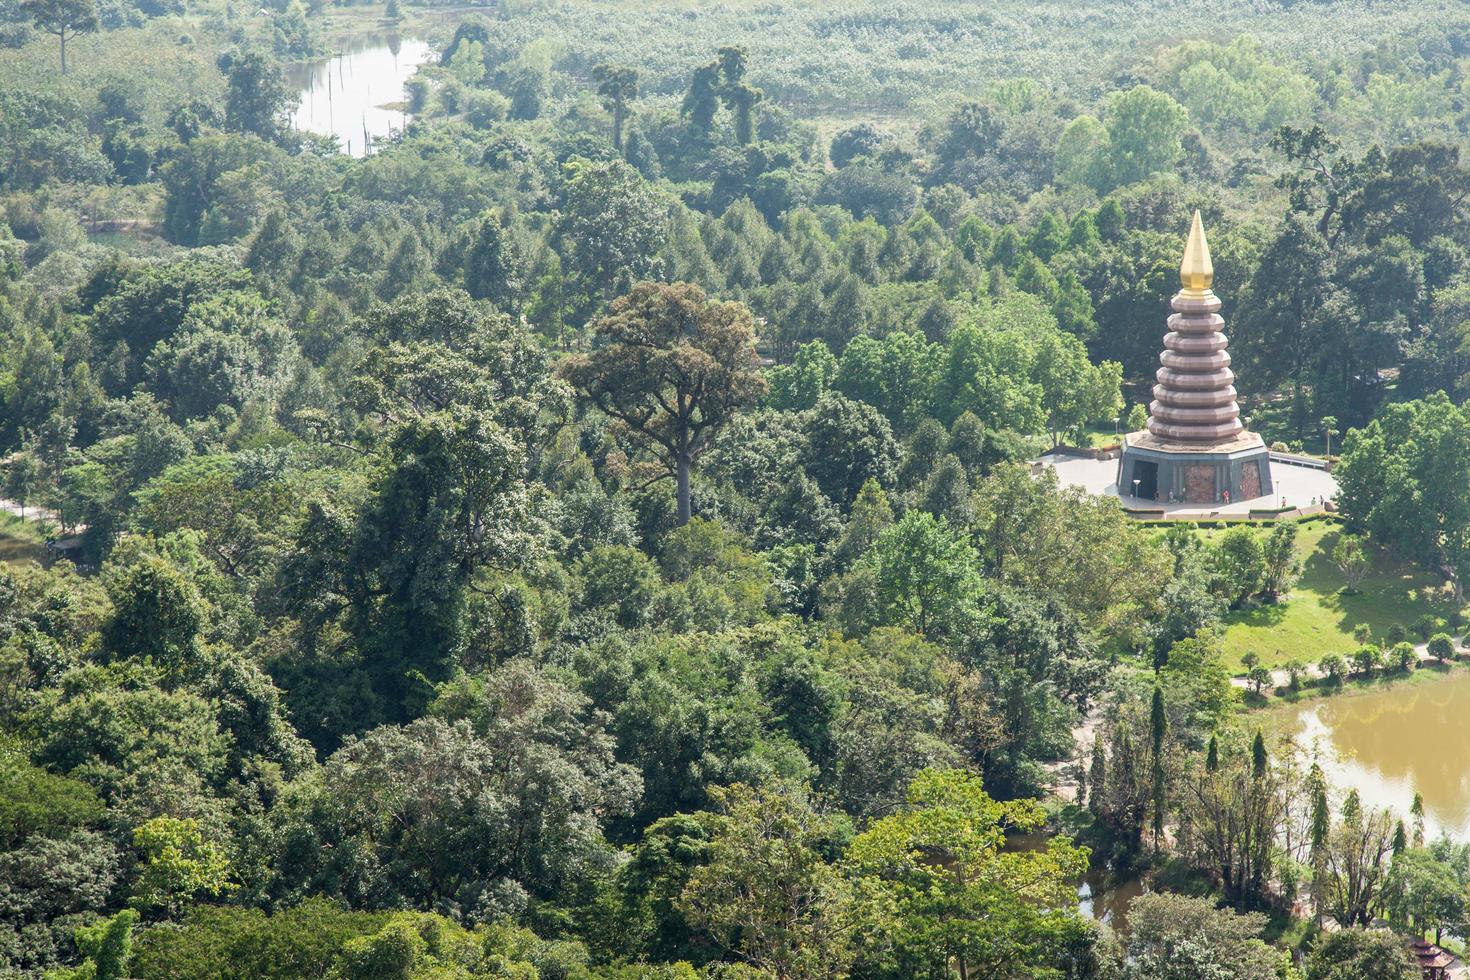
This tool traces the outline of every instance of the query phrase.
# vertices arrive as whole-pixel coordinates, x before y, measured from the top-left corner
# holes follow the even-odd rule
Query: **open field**
[[[1329,556],[1342,530],[1334,521],[1303,522],[1298,537],[1298,547],[1303,559],[1303,575],[1284,604],[1259,606],[1227,614],[1224,640],[1228,666],[1235,671],[1243,671],[1240,657],[1252,649],[1259,655],[1263,666],[1275,668],[1294,659],[1312,663],[1330,651],[1348,655],[1356,647],[1351,634],[1355,624],[1368,623],[1378,638],[1395,622],[1409,627],[1426,612],[1444,620],[1454,612],[1453,597],[1441,578],[1375,549],[1372,554],[1374,566],[1357,594],[1343,594],[1344,580]]]

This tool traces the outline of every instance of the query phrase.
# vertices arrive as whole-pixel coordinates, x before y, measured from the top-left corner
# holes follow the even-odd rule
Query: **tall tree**
[[[1440,943],[1443,930],[1449,928],[1458,931],[1464,925],[1466,906],[1465,890],[1449,865],[1431,851],[1417,846],[1395,854],[1383,890],[1383,906],[1390,920],[1419,934],[1431,929],[1435,931],[1435,941]]]
[[[225,117],[226,127],[236,131],[254,134],[268,140],[276,140],[284,134],[284,116],[292,101],[290,90],[286,86],[279,63],[262,50],[248,50],[243,52],[223,54],[219,60],[219,66],[226,76],[227,86]]]
[[[916,509],[882,533],[863,561],[871,568],[876,618],[882,625],[899,625],[921,634],[931,634],[941,630],[971,608],[980,587],[974,550],[961,534],[951,530],[945,521]]]
[[[1162,688],[1156,685],[1153,692],[1151,707],[1151,748],[1153,785],[1153,813],[1152,830],[1154,848],[1158,849],[1162,833],[1165,814],[1166,773],[1164,763],[1164,753],[1167,719]]]
[[[522,284],[519,273],[519,258],[514,239],[493,211],[487,211],[483,217],[473,245],[465,259],[464,275],[466,291],[474,298],[488,300],[501,310],[513,314],[517,311]]]
[[[1359,980],[1370,977],[1380,980],[1418,980],[1422,973],[1398,936],[1390,930],[1350,928],[1322,934],[1303,963],[1306,980]]]
[[[690,477],[694,462],[739,409],[752,404],[766,392],[755,348],[755,319],[744,304],[710,300],[700,288],[691,284],[641,283],[612,304],[608,314],[595,322],[596,345],[591,353],[574,357],[562,365],[563,376],[591,403],[661,451],[663,464],[677,482],[678,522],[687,523],[691,515]]]
[[[111,918],[77,929],[74,937],[78,949],[86,958],[82,966],[75,971],[62,970],[59,975],[68,979],[85,980],[121,980],[130,972],[127,968],[132,949],[132,932],[139,914],[133,909],[124,909]]]
[[[403,727],[383,726],[347,743],[326,760],[314,778],[295,786],[280,814],[282,848],[277,854],[277,889],[284,894],[315,892],[345,901],[425,909],[442,908],[489,916],[528,895],[545,899],[575,891],[612,857],[599,822],[622,814],[640,795],[637,773],[616,759],[606,720],[581,694],[517,657],[485,674],[443,686],[430,714]]]
[[[1089,420],[1106,419],[1119,413],[1124,407],[1121,393],[1122,365],[1107,360],[1098,366],[1091,363],[1081,342],[1070,335],[1057,331],[1040,337],[1035,343],[1035,359],[1032,375],[1042,389],[1042,407],[1047,417],[1046,427],[1051,436],[1053,448],[1060,445],[1062,438],[1081,427]]]
[[[1279,772],[1265,766],[1264,743],[1218,748],[1215,768],[1200,766],[1180,783],[1181,818],[1191,829],[1191,844],[1199,864],[1218,879],[1226,896],[1243,908],[1263,905],[1273,855],[1283,823],[1287,816],[1289,781]]]
[[[1106,787],[1107,769],[1103,739],[1099,736],[1094,736],[1088,773],[1088,782],[1091,787],[1091,794],[1088,800],[1089,811],[1096,817],[1100,815],[1104,800],[1103,794]]]
[[[1306,783],[1308,810],[1307,838],[1312,869],[1311,894],[1316,924],[1320,928],[1324,910],[1327,880],[1326,863],[1327,843],[1331,820],[1325,776],[1319,764],[1314,762],[1309,770]]]
[[[94,0],[22,0],[21,8],[41,30],[59,37],[60,44],[60,64],[61,74],[65,75],[67,70],[66,48],[67,40],[83,34],[95,32],[99,24]]]
[[[684,916],[763,975],[790,980],[842,977],[853,954],[852,939],[857,917],[853,916],[851,886],[822,855],[834,832],[830,820],[819,815],[801,794],[777,785],[757,789],[737,784],[714,794],[721,812],[709,815],[708,863],[693,872],[677,903]]]
[[[1295,541],[1298,527],[1291,521],[1278,521],[1263,543],[1264,572],[1263,577],[1263,590],[1271,599],[1281,599],[1295,583],[1300,571],[1301,563],[1297,556]]]
[[[569,278],[579,286],[588,309],[614,297],[640,279],[662,278],[660,255],[668,236],[667,206],[634,168],[621,160],[597,161],[573,160],[563,167],[556,237]]]
[[[871,406],[830,391],[802,418],[802,428],[806,443],[804,468],[829,497],[845,508],[855,499],[863,484],[870,478],[886,489],[894,486],[899,452],[899,447],[886,420]]]
[[[720,66],[717,61],[696,68],[681,105],[681,115],[688,119],[690,127],[696,139],[707,140],[719,105],[720,91]]]
[[[1360,192],[1368,174],[1381,165],[1381,154],[1375,159],[1380,162],[1357,161],[1342,153],[1340,144],[1319,125],[1305,131],[1283,125],[1271,139],[1271,148],[1281,153],[1293,167],[1276,178],[1278,186],[1288,190],[1293,211],[1315,217],[1317,233],[1330,243],[1335,243],[1341,231],[1341,216],[1346,205]]]
[[[160,557],[147,556],[125,569],[116,569],[108,582],[113,611],[102,627],[101,638],[110,656],[121,659],[146,659],[172,678],[196,663],[207,612],[191,578]]]
[[[1232,344],[1237,356],[1247,359],[1249,370],[1243,373],[1261,391],[1285,380],[1292,386],[1292,426],[1297,439],[1307,436],[1308,420],[1305,388],[1314,351],[1322,335],[1321,315],[1325,291],[1330,283],[1330,254],[1326,241],[1303,215],[1288,215],[1275,239],[1265,249],[1242,298],[1240,315]]]
[[[421,709],[432,684],[447,679],[464,636],[464,594],[476,569],[482,565],[509,567],[519,563],[527,546],[524,456],[509,434],[486,413],[459,404],[449,410],[409,419],[396,430],[387,447],[388,464],[361,516],[343,567],[352,608],[351,627],[358,640],[370,681],[395,721],[413,717]]]
[[[1324,902],[1326,910],[1344,927],[1370,925],[1388,870],[1387,858],[1391,853],[1395,820],[1387,810],[1364,811],[1357,790],[1349,792],[1343,804],[1341,822],[1328,833],[1324,850],[1325,883]]]
[[[1349,431],[1342,447],[1341,460],[1335,471],[1341,490],[1338,501],[1352,529],[1366,528],[1375,540],[1431,567],[1461,563],[1465,554],[1466,529],[1470,527],[1470,415],[1441,392],[1423,400],[1390,405],[1364,428]]]
[[[638,72],[634,68],[601,64],[594,68],[593,77],[598,83],[598,93],[603,100],[604,107],[613,115],[613,144],[619,151],[623,149],[623,132],[625,123],[630,114],[629,103],[638,95]]]
[[[734,115],[736,139],[743,146],[751,143],[754,135],[754,107],[763,97],[761,90],[745,83],[728,87],[725,97]]]
[[[1154,173],[1170,170],[1183,154],[1181,140],[1188,122],[1188,112],[1172,98],[1145,85],[1138,85],[1124,92],[1115,92],[1108,98],[1106,119],[1114,182],[1121,185],[1144,179]]]

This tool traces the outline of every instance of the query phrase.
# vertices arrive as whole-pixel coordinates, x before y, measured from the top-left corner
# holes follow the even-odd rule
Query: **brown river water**
[[[1093,865],[1076,885],[1079,911],[1084,915],[1115,928],[1125,928],[1127,905],[1144,890],[1140,879],[1130,874],[1118,875],[1100,865]],[[1007,838],[1007,849],[1018,851],[1044,850],[1051,835],[1042,832],[1014,833]]]
[[[1363,693],[1353,692],[1270,710],[1263,718],[1269,729],[1295,740],[1309,760],[1315,756],[1338,794],[1357,788],[1365,807],[1387,807],[1407,822],[1415,791],[1424,796],[1426,833],[1432,838],[1443,831],[1458,841],[1470,841],[1470,672],[1458,671],[1411,684],[1398,684]],[[1137,877],[1115,875],[1102,867],[1093,867],[1077,885],[1079,911],[1116,928],[1126,928],[1126,907],[1143,889]],[[1018,850],[1045,847],[1046,834],[1014,834],[1007,845]]]
[[[1415,791],[1423,795],[1427,835],[1436,836],[1442,831],[1460,841],[1470,840],[1470,672],[1458,671],[1433,679],[1360,693],[1349,693],[1271,711],[1273,727],[1294,739],[1310,758],[1315,754],[1331,785],[1340,791],[1357,789],[1365,806],[1388,808],[1407,821]]]

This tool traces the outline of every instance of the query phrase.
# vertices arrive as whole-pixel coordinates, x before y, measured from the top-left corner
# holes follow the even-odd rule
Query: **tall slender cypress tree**
[[[1103,796],[1106,778],[1106,758],[1101,736],[1094,736],[1088,780],[1091,788],[1087,806],[1094,817],[1101,817],[1104,800]]]
[[[1167,721],[1161,687],[1155,685],[1151,707],[1151,735],[1153,790],[1152,794],[1153,814],[1152,828],[1154,848],[1158,849],[1163,830],[1165,803],[1165,773],[1163,761],[1163,750],[1167,727]]]

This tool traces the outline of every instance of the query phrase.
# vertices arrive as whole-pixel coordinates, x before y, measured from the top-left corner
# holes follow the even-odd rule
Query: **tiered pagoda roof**
[[[1182,287],[1170,303],[1175,312],[1170,316],[1151,404],[1148,431],[1162,442],[1191,444],[1206,450],[1235,442],[1243,432],[1226,335],[1221,330],[1225,322],[1219,314],[1221,300],[1212,292],[1213,266],[1199,211],[1195,212],[1180,271]]]

